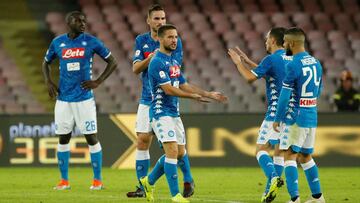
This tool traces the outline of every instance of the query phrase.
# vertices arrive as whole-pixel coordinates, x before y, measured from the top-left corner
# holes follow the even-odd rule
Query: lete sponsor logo
[[[62,49],[62,57],[63,59],[67,59],[84,58],[85,56],[85,48],[71,48],[67,49]]]

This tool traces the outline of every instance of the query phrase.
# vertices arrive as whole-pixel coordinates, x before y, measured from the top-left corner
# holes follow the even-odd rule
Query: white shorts
[[[97,128],[96,107],[95,102],[93,98],[87,100],[78,102],[68,102],[57,100],[55,106],[54,115],[55,113],[55,134],[69,134],[74,128],[75,124],[79,129],[82,134],[92,134],[97,133]]]
[[[152,127],[153,128],[158,140],[162,143],[167,142],[177,142],[178,145],[184,145],[186,144],[186,140],[184,127],[182,121],[180,117],[176,117],[164,116],[157,119],[159,120],[153,119],[151,123]]]
[[[149,112],[150,106],[142,104],[139,104],[137,114],[135,131],[141,133],[148,133],[152,132],[152,129],[150,121]]]
[[[267,143],[268,142],[272,145],[279,144],[280,133],[277,133],[273,128],[273,122],[264,120],[261,125],[256,143],[259,144],[263,145]]]
[[[280,147],[278,147],[282,150],[286,150],[290,148],[295,152],[300,153],[308,154],[312,154],[315,142],[315,140],[316,128],[307,128],[299,127],[299,126],[295,124],[291,125],[287,125],[283,124],[283,126],[281,130],[280,141]]]

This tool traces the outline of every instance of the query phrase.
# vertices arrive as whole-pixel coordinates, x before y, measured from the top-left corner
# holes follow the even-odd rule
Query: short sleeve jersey
[[[159,51],[155,55],[151,61],[149,65],[149,79],[151,90],[152,98],[153,98],[150,106],[150,110],[149,114],[151,119],[158,119],[163,116],[179,117],[179,102],[178,97],[174,96],[166,95],[164,91],[162,90],[161,85],[169,84],[179,89],[179,85],[186,83],[186,81],[181,72],[181,64],[177,61],[177,57],[167,55]]]
[[[133,60],[133,64],[137,62],[141,61],[145,59],[152,53],[158,49],[160,45],[158,41],[155,41],[151,36],[151,34],[152,33],[148,32],[137,36],[135,40],[134,53]],[[140,101],[141,104],[150,105],[151,101],[151,90],[148,77],[148,69],[146,69],[142,72],[141,76],[142,84],[142,91]],[[182,47],[182,43],[180,38],[178,38],[177,48],[176,49],[172,54],[181,65],[182,62],[183,54]]]
[[[83,81],[91,80],[92,76],[92,71],[93,57],[95,53],[104,59],[107,59],[111,54],[108,48],[106,48],[102,42],[92,35],[85,33],[83,33],[74,39],[70,39],[66,33],[57,37],[52,41],[45,55],[45,61],[50,63],[56,58],[58,58],[60,64],[59,68],[60,72],[58,100],[69,102],[79,102],[93,97],[93,93],[92,90],[85,90],[80,86]]]

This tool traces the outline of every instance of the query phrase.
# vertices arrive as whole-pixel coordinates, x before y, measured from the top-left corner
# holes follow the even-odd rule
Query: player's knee
[[[138,134],[137,141],[137,149],[142,150],[148,150],[151,143],[151,135],[147,134]]]
[[[98,143],[98,138],[97,140],[96,134],[89,134],[85,135],[86,140],[89,146],[90,145],[94,145]]]
[[[62,145],[68,144],[70,141],[71,137],[71,133],[67,134],[65,134],[59,135],[59,143]]]
[[[300,153],[298,157],[298,161],[301,163],[306,163],[312,159],[312,158],[311,154],[304,154]]]
[[[256,155],[258,154],[258,152],[263,151],[269,152],[269,146],[266,144],[258,144],[256,148],[255,156]]]
[[[177,155],[178,153],[178,159],[181,159],[185,154],[185,149],[183,149],[179,148],[178,151]]]

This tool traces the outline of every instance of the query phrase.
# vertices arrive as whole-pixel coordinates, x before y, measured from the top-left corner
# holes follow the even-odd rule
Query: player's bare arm
[[[257,78],[253,73],[244,66],[243,61],[244,60],[237,51],[236,49],[230,48],[228,51],[228,53],[231,58],[231,59],[236,66],[241,75],[250,83],[251,83],[258,79]]]
[[[191,93],[195,93],[200,95],[203,97],[209,98],[214,100],[220,102],[224,103],[227,102],[228,98],[220,92],[211,91],[211,92],[204,90],[199,87],[195,86],[197,85],[186,83],[183,84],[179,86],[181,90]]]
[[[161,87],[165,93],[167,95],[180,97],[184,98],[188,98],[196,100],[202,102],[210,102],[203,97],[199,94],[195,93],[190,93],[182,90],[178,88],[176,88],[169,84],[163,84],[165,85],[161,85]]]
[[[57,85],[53,82],[51,78],[50,73],[51,68],[49,63],[45,60],[44,60],[42,64],[42,70],[46,85],[47,85],[49,95],[53,100],[58,94],[58,89]]]
[[[105,79],[109,77],[112,72],[117,68],[117,62],[113,56],[111,54],[107,59],[103,59],[107,62],[107,65],[105,69],[101,75],[95,80],[91,80],[82,82],[81,86],[85,89],[94,89],[98,87]]]
[[[143,59],[145,60],[135,62],[132,67],[133,72],[138,75],[139,74],[145,70],[146,69],[147,69],[151,59],[153,57],[154,53],[154,52],[150,54],[149,55],[146,59]]]

